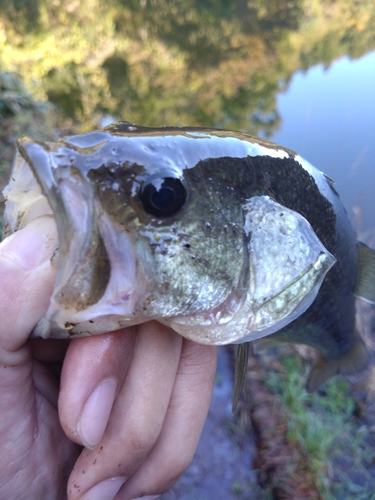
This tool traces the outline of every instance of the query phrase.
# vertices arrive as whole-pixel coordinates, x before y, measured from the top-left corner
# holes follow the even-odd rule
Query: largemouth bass
[[[232,343],[242,344],[238,352],[237,394],[242,381],[247,359],[247,342],[271,335],[275,340],[306,344],[317,348],[321,354],[309,381],[309,389],[313,390],[328,377],[337,373],[354,373],[368,364],[368,354],[355,327],[354,292],[361,289],[370,301],[374,289],[368,273],[374,269],[372,250],[362,252],[331,180],[291,150],[242,133],[199,128],[147,128],[120,121],[100,131],[64,138],[55,143],[41,143],[25,137],[18,140],[18,149],[9,184],[6,188],[5,235],[11,234],[38,216],[52,213],[56,220],[59,241],[57,278],[49,309],[33,332],[33,336],[69,338],[98,334],[155,319],[172,327],[176,332],[199,343],[217,345]],[[359,284],[357,278],[360,252],[366,255]]]

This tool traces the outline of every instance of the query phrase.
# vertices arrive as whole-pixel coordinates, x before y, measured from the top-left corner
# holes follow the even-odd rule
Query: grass
[[[306,367],[304,360],[297,355],[284,355],[277,370],[271,370],[266,377],[266,385],[282,404],[286,415],[288,441],[301,451],[306,469],[311,476],[322,498],[326,500],[350,499],[354,500],[375,499],[375,481],[367,469],[375,457],[373,449],[369,443],[369,431],[366,426],[359,426],[354,416],[357,405],[356,400],[351,396],[349,382],[340,378],[335,378],[326,383],[321,394],[308,394],[304,388]]]

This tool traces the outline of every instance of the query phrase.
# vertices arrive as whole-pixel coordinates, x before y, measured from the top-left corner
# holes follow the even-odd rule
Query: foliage
[[[374,498],[373,493],[375,484],[373,479],[366,469],[367,463],[373,459],[374,453],[367,441],[369,432],[367,428],[355,426],[354,417],[356,406],[356,400],[350,395],[348,382],[340,378],[335,378],[326,383],[323,390],[318,394],[308,394],[304,388],[305,382],[303,374],[305,370],[304,361],[297,355],[285,355],[280,361],[279,369],[268,373],[266,382],[268,387],[281,401],[286,415],[287,429],[287,437],[290,443],[298,447],[302,451],[307,469],[314,479],[322,496],[326,500],[346,499],[349,491],[353,500],[367,499]],[[336,471],[335,463],[344,461],[348,463],[347,468],[350,473]],[[351,472],[356,480],[352,481]],[[340,467],[337,471],[344,469]]]
[[[19,136],[26,135],[31,135],[37,139],[52,139],[53,133],[53,111],[52,106],[47,103],[36,102],[25,88],[21,81],[13,74],[0,72],[0,192],[4,187],[8,177],[9,167],[13,157],[15,148],[14,143]],[[2,219],[0,215],[0,236],[2,229]],[[0,206],[4,202],[0,199]]]
[[[237,0],[230,2],[223,0],[110,0],[104,3],[97,0],[54,0],[50,3],[43,0],[0,0],[0,62],[2,69],[18,73],[36,99],[52,101],[59,108],[59,127],[78,121],[81,132],[96,126],[103,116],[125,119],[147,125],[197,125],[236,128],[256,134],[271,134],[278,126],[280,119],[276,109],[276,95],[286,86],[294,71],[322,62],[327,65],[345,53],[356,58],[375,46],[375,6],[372,0]]]

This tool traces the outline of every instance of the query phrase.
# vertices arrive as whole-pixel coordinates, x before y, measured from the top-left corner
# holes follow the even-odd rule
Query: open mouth
[[[135,303],[142,287],[142,280],[138,279],[136,288],[136,259],[128,233],[118,231],[113,222],[95,198],[92,187],[87,179],[72,165],[61,164],[56,165],[47,145],[42,145],[27,139],[21,139],[19,145],[22,155],[18,151],[10,181],[4,192],[6,200],[5,223],[5,237],[25,226],[35,218],[48,214],[54,214],[58,233],[58,256],[53,258],[57,263],[57,275],[54,290],[49,309],[44,317],[34,330],[33,336],[51,337],[66,337],[90,335],[118,329],[141,321],[133,313]]]

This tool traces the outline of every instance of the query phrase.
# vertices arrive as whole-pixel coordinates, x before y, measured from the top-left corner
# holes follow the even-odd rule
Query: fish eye
[[[170,216],[176,214],[184,204],[186,200],[186,189],[181,179],[172,177],[157,177],[152,176],[149,180],[144,183],[141,190],[141,201],[146,212],[158,217]]]

